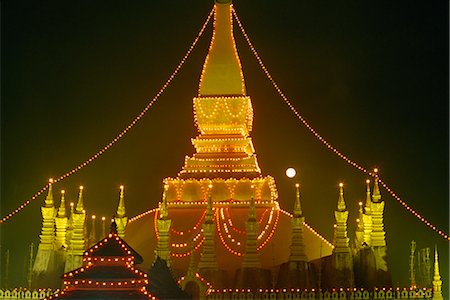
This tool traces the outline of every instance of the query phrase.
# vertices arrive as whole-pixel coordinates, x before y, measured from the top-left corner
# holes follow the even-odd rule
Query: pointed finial
[[[438,257],[437,244],[435,247],[435,254],[434,271],[434,275],[432,283],[433,287],[433,293],[434,291],[433,299],[443,299],[442,294],[442,282],[441,277],[439,271],[439,262]]]
[[[366,181],[366,201],[365,208],[366,206],[366,211],[370,211],[371,203],[371,194],[370,185],[370,181],[368,178]]]
[[[254,193],[253,192],[254,186],[252,185],[251,187],[252,191],[252,197],[251,195],[250,205],[249,220],[254,220],[256,219],[255,204],[254,195],[253,197]]]
[[[162,204],[160,208],[160,219],[167,219],[168,217],[167,197],[167,193],[169,185],[165,184],[164,187],[163,199]]]
[[[70,202],[70,208],[71,216],[69,217],[72,217],[74,212],[74,202]]]
[[[80,186],[79,189],[79,194],[78,201],[76,207],[76,212],[79,213],[83,213],[84,209],[83,198],[83,191],[84,187],[82,186]]]
[[[381,196],[378,183],[378,170],[376,167],[374,170],[375,175],[374,186],[374,188],[372,197],[372,201],[375,203],[376,203],[380,202],[381,198]]]
[[[61,199],[60,206],[58,210],[58,217],[66,217],[65,199],[65,191],[63,190],[61,190]]]
[[[340,183],[339,186],[339,190],[338,207],[338,211],[344,211],[346,210],[346,206],[344,198],[343,185],[343,183]]]
[[[53,179],[51,178],[49,179],[48,188],[48,193],[45,199],[45,206],[48,207],[52,207],[54,206],[53,193],[52,187],[53,183]]]
[[[295,185],[296,189],[296,199],[294,205],[294,212],[293,216],[296,217],[300,217],[302,216],[302,212],[300,199],[300,195],[299,186],[300,186],[298,183]]]
[[[121,218],[125,216],[126,212],[124,198],[124,187],[122,184],[120,187],[120,198],[117,210],[117,217]]]
[[[437,276],[438,277],[440,281],[439,263],[437,247],[437,244],[435,247],[435,254],[434,271],[434,279],[436,280]]]

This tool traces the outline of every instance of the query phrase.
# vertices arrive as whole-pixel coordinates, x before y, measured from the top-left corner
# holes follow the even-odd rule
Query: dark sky
[[[300,112],[321,135],[351,158],[367,168],[380,167],[382,178],[409,204],[445,232],[449,233],[449,193],[448,1],[442,1],[275,1],[236,1],[235,7],[254,44],[273,76]],[[58,177],[84,160],[106,144],[136,116],[161,87],[189,46],[212,7],[212,0],[192,1],[20,1],[2,1],[1,120],[1,215],[4,216],[31,196],[51,177]],[[196,135],[192,112],[192,98],[196,95],[201,69],[211,34],[210,26],[185,66],[169,88],[138,125],[106,154],[86,168],[55,186],[55,190],[66,189],[68,202],[75,199],[78,185],[85,185],[85,204],[89,214],[111,216],[118,202],[118,185],[125,184],[128,216],[156,207],[161,195],[163,177],[176,176],[184,161],[184,156],[194,152],[189,140]],[[279,204],[288,211],[293,208],[294,184],[283,175],[289,165],[297,168],[302,189],[303,208],[307,221],[331,241],[339,181],[344,182],[352,238],[358,200],[364,199],[366,176],[340,160],[320,144],[298,121],[278,96],[258,66],[236,26],[235,34],[246,80],[247,92],[252,98],[255,116],[253,139],[262,173],[275,176],[280,194]],[[407,285],[409,244],[414,238],[419,248],[439,246],[444,289],[448,290],[449,243],[417,220],[382,189],[386,201],[385,225],[395,284]],[[38,243],[41,224],[40,207],[44,201],[42,197],[5,224],[1,225],[1,254],[10,249],[15,269],[12,283],[21,284],[26,249],[31,242]]]

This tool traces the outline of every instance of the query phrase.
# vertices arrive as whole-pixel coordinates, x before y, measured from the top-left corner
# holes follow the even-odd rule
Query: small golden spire
[[[298,183],[295,185],[296,189],[296,199],[294,205],[294,211],[293,216],[296,217],[300,217],[302,216],[302,212],[300,199],[300,195],[299,186],[300,186]]]
[[[160,209],[160,219],[166,219],[168,218],[168,214],[167,197],[168,187],[167,183],[164,187],[163,200]]]
[[[344,211],[346,210],[346,206],[344,198],[343,185],[343,183],[340,183],[339,186],[339,190],[338,207],[338,211]]]
[[[117,217],[121,218],[125,216],[126,212],[124,198],[124,187],[122,184],[120,187],[120,197],[118,206],[117,211]]]
[[[371,206],[371,194],[370,185],[370,181],[368,178],[366,181],[366,199],[365,208],[366,212],[370,212]]]
[[[82,186],[80,186],[79,189],[79,194],[78,201],[76,207],[76,212],[78,213],[82,213],[84,212],[83,195],[83,191],[84,187]]]
[[[372,197],[372,201],[375,203],[377,203],[381,201],[381,195],[378,183],[378,169],[374,169],[375,176],[374,185],[373,193]]]
[[[48,207],[53,207],[54,205],[53,191],[52,187],[53,183],[53,179],[51,178],[49,179],[48,188],[48,193],[45,199],[45,206]]]
[[[60,206],[58,210],[58,217],[66,217],[65,199],[65,191],[63,190],[61,190],[61,199]]]
[[[443,299],[442,294],[442,282],[441,277],[439,271],[439,261],[438,257],[437,244],[435,247],[435,252],[434,271],[434,275],[432,284],[433,286],[433,299]]]
[[[71,218],[74,212],[74,202],[70,202],[70,208],[71,216],[70,216]]]

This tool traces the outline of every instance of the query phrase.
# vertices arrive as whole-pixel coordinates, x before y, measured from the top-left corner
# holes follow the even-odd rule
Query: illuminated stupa
[[[376,170],[372,193],[369,180],[367,184],[365,204],[361,202],[355,240],[350,242],[348,227],[349,214],[344,197],[344,188],[340,183],[334,227],[334,244],[329,243],[305,223],[308,213],[302,211],[299,184],[294,199],[294,210],[292,215],[280,209],[276,184],[274,178],[263,173],[258,164],[251,136],[253,121],[252,99],[247,95],[244,77],[233,34],[233,11],[231,0],[215,0],[213,35],[200,77],[198,95],[193,100],[194,119],[199,133],[192,141],[196,152],[191,156],[186,156],[182,169],[176,176],[163,179],[164,192],[158,208],[131,218],[126,217],[123,185],[120,189],[120,198],[115,221],[118,227],[113,237],[119,241],[124,240],[143,257],[142,270],[155,270],[162,265],[169,267],[174,278],[180,278],[179,285],[194,298],[203,297],[210,292],[210,300],[222,293],[225,299],[232,292],[265,293],[262,298],[280,292],[287,293],[303,291],[301,298],[322,298],[322,291],[343,290],[351,292],[354,287],[374,292],[378,288],[391,288],[392,284],[389,270],[383,218],[385,203],[381,196]],[[59,283],[59,270],[70,271],[82,267],[83,253],[87,247],[86,220],[81,187],[76,210],[72,204],[70,218],[66,216],[64,194],[58,211],[54,205],[51,185],[42,211],[43,221],[41,240],[33,270],[36,286]],[[436,290],[442,289],[438,269],[433,282]],[[157,283],[163,282],[156,271],[151,274]],[[379,299],[393,297],[386,294]],[[165,288],[156,287],[158,293]]]
[[[214,25],[211,43],[202,69],[197,97],[193,99],[194,119],[199,132],[198,136],[192,139],[196,152],[193,156],[186,156],[183,168],[175,178],[166,178],[163,182],[165,188],[160,210],[131,221],[126,228],[126,240],[141,253],[148,256],[143,262],[149,266],[153,261],[154,253],[168,261],[175,273],[186,274],[192,245],[199,262],[199,273],[207,276],[220,277],[218,285],[227,287],[244,285],[246,274],[240,280],[235,272],[241,269],[270,269],[287,261],[290,256],[290,249],[286,242],[291,240],[292,233],[291,218],[280,210],[276,185],[273,177],[263,175],[258,163],[251,137],[253,118],[251,98],[247,95],[244,77],[233,34],[232,6],[231,1],[216,1],[214,11]],[[308,230],[303,232],[306,255],[310,260],[331,254],[332,246]]]

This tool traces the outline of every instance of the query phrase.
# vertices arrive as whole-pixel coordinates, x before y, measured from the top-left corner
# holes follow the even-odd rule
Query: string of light
[[[250,40],[236,12],[233,7],[232,12],[234,17],[245,39],[258,62],[260,66],[275,89],[291,110],[305,127],[325,146],[348,164],[372,177],[377,178],[381,184],[392,197],[423,223],[444,238],[450,241],[450,236],[440,229],[418,213],[400,198],[386,183],[382,181],[376,173],[368,170],[349,158],[332,145],[319,134],[294,107],[287,96],[283,92],[278,85],[269,72]]]
[[[207,26],[214,13],[214,9],[212,9],[203,25],[186,53],[167,80],[153,98],[133,121],[105,146],[89,158],[61,176],[53,180],[53,183],[58,182],[72,175],[88,165],[102,155],[123,137],[145,114],[159,98],[175,77],[190,55]],[[0,219],[0,224],[4,223],[23,209],[40,196],[44,192],[48,189],[51,183],[48,183],[30,198],[23,203],[7,215]]]

